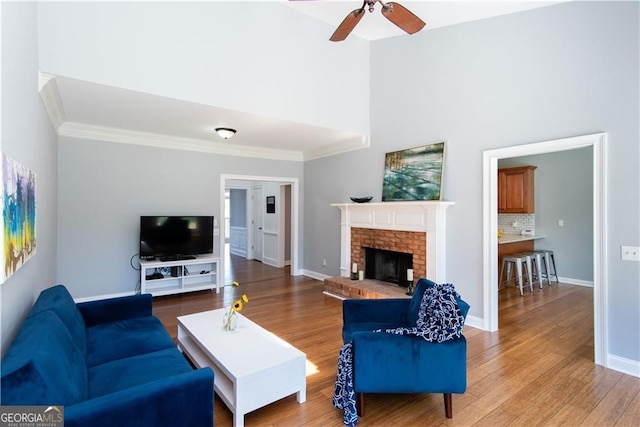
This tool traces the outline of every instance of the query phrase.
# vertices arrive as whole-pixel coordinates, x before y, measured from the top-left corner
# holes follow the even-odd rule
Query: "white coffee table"
[[[178,348],[198,367],[210,367],[215,371],[214,388],[216,393],[233,413],[233,427],[243,426],[245,414],[296,392],[297,401],[303,403],[306,399],[306,355],[285,341],[238,313],[238,321],[236,331],[225,331],[221,328],[224,309],[219,309],[178,317]]]

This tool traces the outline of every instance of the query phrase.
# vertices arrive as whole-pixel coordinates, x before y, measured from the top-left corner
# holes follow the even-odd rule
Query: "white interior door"
[[[252,213],[253,211],[252,220],[252,237],[251,258],[262,262],[263,258],[263,214],[264,216],[263,189],[261,185],[252,187],[252,206],[253,204]]]

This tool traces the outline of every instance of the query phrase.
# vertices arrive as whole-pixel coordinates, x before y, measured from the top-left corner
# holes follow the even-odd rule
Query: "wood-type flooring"
[[[499,331],[492,333],[465,326],[464,334],[468,342],[467,392],[461,395],[453,395],[453,419],[445,418],[442,394],[366,394],[366,415],[360,418],[359,426],[623,426],[640,426],[640,379],[595,365],[593,355],[593,293],[591,288],[555,283],[521,297],[515,287],[500,290],[499,299]],[[292,395],[245,415],[245,426],[342,426],[342,412],[331,405],[339,349],[341,345],[342,301],[323,294],[323,282],[302,276],[291,277],[289,268],[278,269],[231,255],[227,264],[227,280],[238,280],[240,287],[226,287],[218,294],[208,291],[154,298],[153,309],[175,340],[177,331],[176,317],[229,305],[244,293],[250,300],[241,311],[244,315],[306,353],[310,368],[307,378],[307,401],[300,405]],[[232,426],[232,414],[217,397],[214,406],[214,422],[217,427]]]

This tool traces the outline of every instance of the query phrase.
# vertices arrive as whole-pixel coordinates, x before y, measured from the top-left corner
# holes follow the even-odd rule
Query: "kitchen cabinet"
[[[534,213],[535,208],[534,189],[534,176],[535,166],[524,166],[520,167],[504,168],[498,170],[498,213]]]

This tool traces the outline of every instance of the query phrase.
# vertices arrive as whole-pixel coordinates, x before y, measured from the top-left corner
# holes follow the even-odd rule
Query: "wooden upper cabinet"
[[[498,212],[503,213],[534,213],[535,208],[534,187],[534,176],[535,166],[521,166],[523,167],[504,168],[498,170]]]

